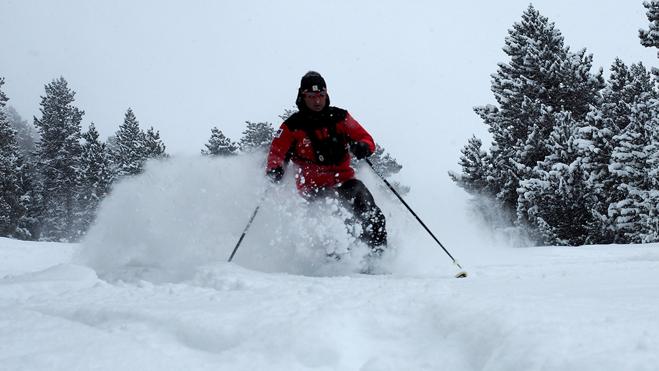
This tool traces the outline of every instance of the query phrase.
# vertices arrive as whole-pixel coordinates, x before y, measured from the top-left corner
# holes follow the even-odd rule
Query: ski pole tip
[[[458,273],[454,276],[457,278],[466,278],[468,275],[466,271],[462,271]]]

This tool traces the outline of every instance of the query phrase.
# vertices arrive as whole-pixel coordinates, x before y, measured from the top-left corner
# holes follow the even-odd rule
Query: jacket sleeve
[[[267,160],[266,168],[266,172],[280,167],[284,167],[286,160],[287,154],[294,142],[294,137],[292,133],[284,123],[276,133],[271,144]]]
[[[346,129],[346,133],[350,141],[357,142],[365,142],[369,147],[372,154],[375,150],[375,143],[372,137],[352,116],[348,113],[344,122]]]

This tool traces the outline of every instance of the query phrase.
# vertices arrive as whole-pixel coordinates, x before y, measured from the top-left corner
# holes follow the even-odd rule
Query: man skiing
[[[387,236],[384,216],[367,187],[359,180],[355,178],[355,171],[350,165],[350,152],[359,160],[371,155],[375,149],[375,144],[371,136],[346,110],[331,106],[325,81],[319,73],[311,71],[302,77],[296,100],[296,104],[299,110],[284,121],[273,139],[268,156],[266,174],[275,182],[279,182],[283,177],[287,163],[290,159],[296,166],[295,178],[298,189],[306,199],[311,200],[328,197],[336,197],[351,211],[362,227],[360,238],[370,247],[373,254],[380,255],[386,246]]]

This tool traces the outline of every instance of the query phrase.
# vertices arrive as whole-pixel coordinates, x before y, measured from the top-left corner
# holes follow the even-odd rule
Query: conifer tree
[[[98,132],[93,123],[89,127],[88,131],[82,134],[84,141],[82,145],[81,162],[81,187],[78,197],[79,223],[78,230],[80,234],[84,234],[88,229],[95,218],[98,207],[100,203],[106,196],[109,192],[112,179],[110,158],[105,144],[100,141]]]
[[[534,167],[530,175],[525,179],[520,181],[519,196],[517,207],[518,224],[531,226],[531,230],[536,234],[536,239],[543,244],[558,245],[576,245],[583,244],[586,236],[585,229],[588,212],[585,200],[586,195],[582,169],[579,165],[578,147],[575,141],[575,135],[578,125],[572,118],[570,113],[564,111],[552,115],[552,130],[547,141],[543,142],[546,147],[548,155]]]
[[[659,123],[657,123],[655,118],[655,125],[648,127],[649,140],[650,142],[646,147],[646,152],[648,155],[647,163],[649,184],[649,189],[646,195],[644,210],[647,210],[647,215],[644,215],[642,223],[641,241],[646,243],[653,242],[659,242]]]
[[[16,132],[11,126],[5,111],[5,106],[8,99],[2,89],[4,82],[4,78],[0,78],[0,236],[12,236],[16,231],[19,219],[24,212],[20,201],[21,197],[20,176],[20,156],[17,144],[16,136]]]
[[[211,136],[207,144],[205,144],[206,149],[201,150],[202,155],[211,156],[226,156],[235,154],[238,148],[236,144],[223,134],[221,130],[214,126],[211,130]]]
[[[587,55],[585,49],[573,53],[564,43],[563,36],[547,18],[542,16],[531,4],[523,14],[520,22],[514,24],[505,40],[504,52],[511,58],[507,63],[500,63],[498,70],[492,77],[492,90],[498,104],[474,108],[489,128],[493,141],[489,152],[483,152],[473,137],[465,147],[460,161],[462,176],[451,176],[458,184],[473,193],[494,195],[504,215],[515,211],[514,223],[535,229],[537,239],[550,243],[573,244],[582,242],[583,233],[570,228],[571,224],[583,221],[579,211],[583,210],[584,175],[579,168],[577,152],[579,147],[576,128],[582,126],[592,106],[598,106],[601,102],[600,90],[605,86],[601,71],[592,75],[592,55]],[[564,212],[556,207],[566,195],[580,201],[578,205],[568,205],[571,209]],[[571,238],[571,233],[581,234]]]
[[[650,47],[659,48],[659,0],[653,0],[651,1],[645,1],[643,4],[647,10],[646,15],[650,23],[648,30],[639,29],[639,37],[642,45],[646,47]],[[659,50],[658,52],[658,58],[659,56]]]
[[[239,143],[240,150],[244,152],[253,152],[259,150],[266,150],[274,137],[274,130],[271,123],[263,122],[256,123],[254,122],[246,121],[247,126]]]
[[[144,155],[146,159],[163,159],[169,157],[166,152],[166,148],[165,144],[161,140],[159,132],[152,127],[150,127],[144,135]]]
[[[532,5],[522,15],[522,21],[514,24],[505,41],[504,51],[510,58],[509,63],[500,63],[498,72],[493,75],[492,89],[499,106],[491,105],[475,108],[488,127],[494,139],[490,154],[492,167],[489,176],[493,189],[504,208],[516,209],[518,181],[524,178],[535,164],[546,156],[546,147],[538,144],[548,137],[553,127],[546,126],[554,121],[543,117],[563,110],[571,113],[574,119],[579,120],[584,118],[591,104],[595,104],[599,98],[598,93],[603,83],[602,73],[591,75],[592,57],[585,54],[585,50],[572,54],[564,44],[562,35],[547,18],[542,16]]]
[[[41,219],[41,237],[48,240],[71,240],[75,238],[76,196],[79,189],[79,164],[81,149],[80,143],[81,129],[80,123],[84,112],[73,105],[75,92],[70,89],[65,79],[60,77],[45,86],[46,95],[42,97],[40,112],[41,118],[35,118],[35,125],[38,129],[40,136],[36,151],[37,165],[37,171],[39,178],[39,190],[42,214]]]
[[[487,192],[488,188],[487,182],[488,164],[489,159],[487,154],[482,148],[482,141],[473,135],[468,141],[467,145],[461,150],[462,154],[459,163],[462,169],[461,175],[449,171],[449,176],[457,183],[468,192],[473,193]]]
[[[488,187],[488,191],[494,194],[504,209],[513,210],[517,209],[519,181],[530,178],[537,163],[550,154],[549,147],[545,144],[553,130],[554,114],[564,111],[574,120],[584,120],[591,105],[596,105],[600,99],[599,92],[603,85],[602,71],[595,75],[591,74],[592,57],[583,50],[573,54],[564,44],[563,36],[547,18],[542,16],[532,5],[522,14],[522,20],[514,25],[505,41],[504,51],[510,58],[509,63],[500,63],[497,73],[493,75],[492,87],[498,106],[488,105],[474,109],[489,127],[493,140],[488,159],[487,173],[479,176],[489,181],[474,183],[479,187]],[[473,154],[475,149],[473,142],[465,147]],[[468,179],[471,175],[463,174],[462,179]],[[483,192],[482,188],[471,191]]]
[[[644,150],[646,143],[646,134],[643,127],[644,121],[648,119],[647,112],[634,111],[632,123],[621,133],[613,138],[616,145],[612,154],[610,169],[612,175],[616,177],[617,183],[618,199],[613,201],[609,207],[609,215],[612,219],[615,233],[615,242],[621,243],[640,242],[641,223],[642,215],[646,212],[641,208],[645,201],[644,191],[646,184],[645,174],[647,155]]]
[[[34,128],[25,120],[24,120],[14,108],[9,105],[5,106],[7,118],[16,132],[16,138],[18,147],[22,158],[27,159],[32,157],[35,151],[36,135]]]
[[[648,220],[653,211],[648,202],[652,191],[653,180],[648,175],[652,173],[652,152],[654,132],[659,122],[657,103],[658,96],[651,75],[642,64],[638,63],[631,66],[629,70],[630,80],[622,91],[626,91],[631,100],[628,104],[629,109],[628,122],[627,126],[620,129],[619,133],[613,137],[614,146],[611,156],[609,168],[614,182],[614,188],[608,210],[615,241],[623,243],[643,241]]]
[[[646,147],[646,153],[648,154],[647,165],[649,170],[648,174],[650,181],[649,185],[650,189],[646,194],[645,207],[647,214],[643,221],[643,231],[640,233],[642,242],[655,242],[659,241],[659,125],[655,125],[648,128],[650,138],[650,142]],[[648,10],[646,14],[649,21],[650,21],[649,30],[640,30],[639,34],[642,46],[659,48],[659,1],[653,0],[648,2],[644,2],[644,5]],[[653,74],[659,78],[659,69],[653,68]],[[657,54],[659,58],[659,50]]]
[[[649,144],[649,132],[651,124],[651,119],[653,115],[653,101],[658,98],[653,78],[641,62],[630,66],[628,70],[627,80],[621,91],[620,100],[609,114],[615,117],[613,121],[615,125],[614,130],[615,135],[633,135],[633,133],[625,133],[629,130],[640,133],[638,141],[646,143],[642,146]],[[613,191],[613,202],[618,201],[622,195]],[[620,182],[625,181],[625,179],[614,177],[614,181]],[[622,143],[614,141],[614,146]],[[610,165],[614,162],[610,160]],[[620,188],[616,186],[613,188]]]
[[[598,106],[593,106],[582,125],[580,125],[575,134],[579,143],[578,154],[583,172],[587,195],[585,200],[587,205],[589,217],[586,223],[587,234],[586,243],[613,243],[614,237],[611,220],[608,215],[608,208],[615,198],[615,178],[610,175],[609,166],[614,145],[613,137],[629,125],[631,110],[631,105],[636,96],[640,93],[638,85],[634,88],[629,68],[620,59],[616,59],[610,68],[611,74],[602,93],[602,104]]]
[[[13,237],[24,240],[33,240],[38,238],[41,233],[41,225],[40,220],[42,213],[43,200],[39,191],[38,176],[36,168],[30,162],[24,162],[20,168],[20,179],[21,197],[20,199],[21,209],[25,211],[19,217],[16,231],[14,232]]]
[[[128,108],[124,118],[124,122],[120,126],[114,137],[111,154],[112,161],[114,169],[113,173],[115,179],[127,176],[136,175],[142,172],[146,156],[144,136],[144,132],[140,129],[138,120],[130,107]]]

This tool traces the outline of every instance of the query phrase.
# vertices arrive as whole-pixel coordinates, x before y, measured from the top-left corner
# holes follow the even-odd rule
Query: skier
[[[350,165],[350,152],[359,160],[371,155],[375,149],[373,138],[346,110],[331,106],[325,81],[319,73],[311,70],[302,77],[296,100],[296,104],[299,110],[284,121],[273,139],[268,156],[266,174],[275,182],[279,182],[283,177],[287,163],[290,159],[296,166],[295,178],[298,189],[305,198],[311,201],[328,197],[334,197],[341,201],[351,211],[362,227],[362,234],[358,237],[370,247],[372,255],[380,255],[386,247],[387,235],[384,215],[376,204],[372,195],[365,185],[355,177],[355,171]]]

